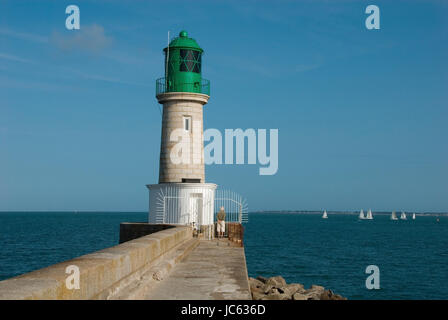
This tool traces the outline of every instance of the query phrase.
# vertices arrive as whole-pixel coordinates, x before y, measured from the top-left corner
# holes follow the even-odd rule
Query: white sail
[[[416,219],[416,215],[417,214],[413,213],[412,218],[414,221]]]
[[[322,217],[323,219],[327,219],[328,218],[326,210],[325,210]]]
[[[398,220],[397,216],[396,215],[395,211],[393,211],[391,215],[391,220]]]
[[[373,219],[373,216],[370,208],[367,214],[366,219],[370,219],[369,220]]]
[[[402,220],[406,220],[407,218],[405,212],[402,212],[400,218]]]
[[[359,215],[359,219],[365,219],[364,213],[362,209],[361,210]]]

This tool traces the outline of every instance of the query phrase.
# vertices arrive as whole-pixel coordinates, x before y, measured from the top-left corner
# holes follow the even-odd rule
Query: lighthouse
[[[194,39],[189,37],[186,31],[181,31],[178,36],[171,41],[167,47],[163,49],[165,57],[165,77],[156,80],[156,98],[163,107],[161,140],[158,184],[147,185],[150,194],[149,199],[149,211],[148,222],[181,225],[191,225],[198,233],[206,238],[212,238],[214,234],[214,196],[217,185],[212,183],[206,183],[205,174],[203,138],[203,110],[210,97],[210,82],[202,77],[202,60],[203,50]]]

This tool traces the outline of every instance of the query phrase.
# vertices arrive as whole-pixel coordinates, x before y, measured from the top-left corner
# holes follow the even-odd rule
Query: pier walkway
[[[120,244],[65,261],[9,279],[0,282],[0,300],[91,300],[134,300],[151,299],[158,300],[165,299],[224,300],[231,299],[238,300],[251,299],[244,249],[238,237],[242,232],[229,232],[231,240],[225,239],[204,240],[194,236],[191,227],[185,226],[170,227],[143,223],[122,223],[120,230]],[[69,269],[78,270],[70,275]]]
[[[212,240],[200,240],[198,245],[183,261],[176,265],[166,278],[154,285],[145,295],[145,299],[156,300],[172,299],[177,300],[226,300],[230,299],[241,300],[251,299],[251,295],[249,285],[244,251],[244,247],[238,246],[226,239],[216,239]]]

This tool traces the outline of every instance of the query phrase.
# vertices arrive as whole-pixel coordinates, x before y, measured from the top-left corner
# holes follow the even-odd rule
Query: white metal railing
[[[182,193],[182,188],[167,185],[159,189],[156,198],[156,214],[155,223],[190,225],[197,227],[202,225],[213,224],[213,217],[204,220],[203,211],[212,213],[212,197],[207,193],[201,187],[189,189],[189,193]],[[200,202],[192,201],[192,198],[197,200]]]
[[[226,221],[229,222],[248,223],[248,205],[246,200],[242,196],[235,192],[231,190],[227,189],[217,189],[215,192],[215,200],[214,213],[215,221],[217,221],[216,215],[223,206],[226,214]]]
[[[248,223],[248,208],[247,201],[240,195],[232,190],[220,188],[214,191],[214,204],[213,201],[213,195],[207,196],[199,186],[197,190],[194,189],[190,190],[188,196],[179,192],[179,188],[167,185],[157,191],[155,211],[155,223],[160,224],[167,224],[190,225],[195,228],[199,228],[202,225],[207,225],[214,224],[217,220],[216,215],[222,206],[226,213],[226,222]],[[206,218],[202,213],[204,210],[213,215]],[[199,202],[192,201],[195,195],[200,196]],[[202,219],[209,219],[206,222]]]

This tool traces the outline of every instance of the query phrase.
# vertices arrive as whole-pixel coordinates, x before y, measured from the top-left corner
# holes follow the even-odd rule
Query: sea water
[[[322,219],[320,214],[252,213],[245,227],[244,241],[249,277],[282,275],[288,282],[302,283],[307,287],[313,284],[321,285],[351,299],[448,299],[448,217],[440,217],[438,222],[435,216],[417,216],[417,220],[391,221],[387,215],[375,215],[374,220],[359,220],[357,215],[339,214],[328,214],[329,219]],[[135,213],[97,212],[93,213],[45,212],[8,213],[4,212],[0,214],[0,281],[12,277],[118,244],[120,222],[137,222],[146,221],[147,213]],[[366,268],[370,265],[377,265],[380,271],[380,290],[370,290],[366,289]]]
[[[301,283],[308,287],[313,284],[321,285],[351,299],[448,299],[448,217],[440,217],[438,222],[435,216],[423,217],[417,216],[416,220],[394,221],[390,220],[390,215],[374,215],[374,220],[359,220],[357,215],[328,214],[328,219],[322,219],[320,214],[269,214],[250,214],[250,222],[246,228],[245,247],[249,276],[262,275],[266,276],[281,275],[289,282]],[[370,290],[366,289],[366,268],[370,265],[378,266],[380,273],[380,290]]]

